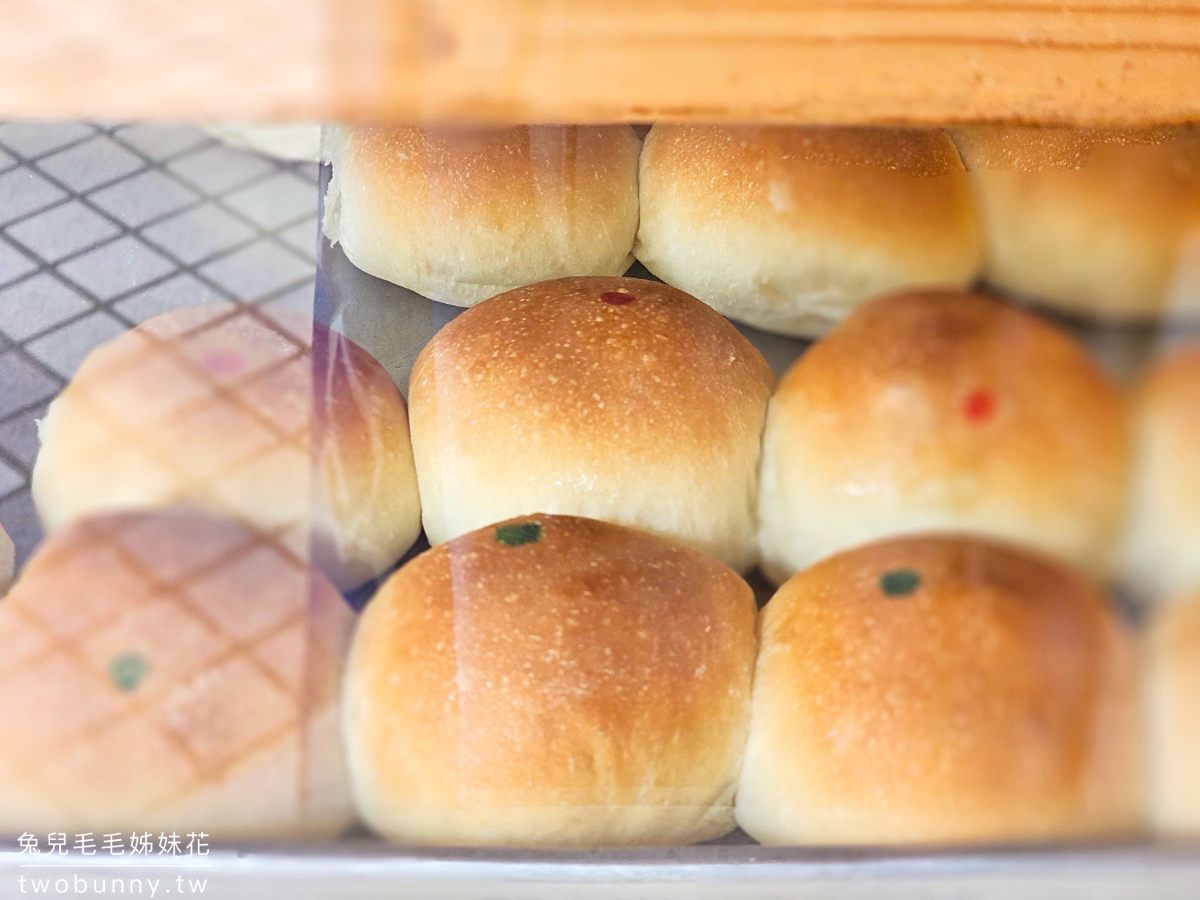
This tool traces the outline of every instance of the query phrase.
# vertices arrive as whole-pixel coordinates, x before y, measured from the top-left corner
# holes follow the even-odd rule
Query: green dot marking
[[[520,546],[541,541],[541,527],[539,523],[522,523],[497,526],[495,532],[497,542],[509,546]]]
[[[880,579],[880,587],[884,594],[890,597],[902,597],[909,596],[918,589],[921,583],[921,577],[917,572],[911,569],[896,569],[885,572]]]
[[[109,671],[110,679],[116,688],[122,692],[129,693],[136,689],[145,676],[147,667],[144,659],[141,655],[134,653],[128,653],[117,657],[110,662]]]

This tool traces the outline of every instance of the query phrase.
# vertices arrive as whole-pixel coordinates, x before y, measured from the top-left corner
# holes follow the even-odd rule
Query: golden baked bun
[[[1130,521],[1126,549],[1126,574],[1131,584],[1142,594],[1161,599],[1180,592],[1200,589],[1200,344],[1194,343],[1168,355],[1151,371],[1136,397],[1134,419],[1135,456]]]
[[[654,126],[645,140],[640,169],[640,222],[634,254],[655,276],[692,294],[734,319],[777,333],[807,336],[825,333],[868,296],[908,286],[966,287],[979,271],[981,246],[965,172],[952,142],[939,130],[800,127],[737,127],[661,124]]]
[[[52,532],[77,519],[102,511],[187,504],[239,519],[287,542],[300,555],[309,553],[341,588],[351,588],[383,572],[410,547],[420,532],[420,508],[403,397],[380,364],[355,343],[299,314],[269,313],[228,303],[182,308],[154,318],[91,352],[41,423],[41,447],[33,472],[33,498],[45,527]]]
[[[1147,696],[1148,750],[1150,779],[1150,813],[1153,826],[1160,833],[1175,837],[1200,838],[1200,592],[1194,591],[1188,595],[1173,598],[1173,602],[1161,611],[1151,628],[1148,657]]]
[[[992,284],[1065,311],[1108,319],[1135,319],[1174,313],[1200,313],[1200,130],[1191,128],[1144,131],[981,126],[955,130],[956,139],[968,167],[986,243],[985,276]]]
[[[81,521],[48,538],[27,564],[18,583],[0,606],[0,834],[141,830],[209,833],[215,841],[237,838],[332,837],[354,818],[338,730],[342,663],[354,616],[333,587],[278,544],[240,524],[192,511],[176,510],[120,513]]]
[[[1006,545],[971,539],[922,535],[867,545],[823,561],[789,580],[764,608],[760,621],[761,647],[755,675],[751,727],[737,795],[737,823],[765,844],[870,844],[1045,840],[1125,833],[1136,826],[1140,801],[1137,693],[1132,640],[1099,591],[1064,567]]]
[[[422,351],[412,372],[409,394],[413,440],[427,536],[433,545],[507,517],[534,512],[579,515],[623,524],[680,541],[743,572],[755,563],[754,508],[763,420],[774,377],[760,353],[723,318],[694,298],[668,286],[646,280],[588,277],[540,283],[496,296],[451,321]]]
[[[373,829],[390,840],[416,844],[598,847],[683,844],[717,837],[733,829],[733,792],[746,735],[755,649],[755,604],[750,587],[728,568],[697,553],[633,530],[583,518],[537,515],[492,525],[428,550],[386,581],[360,620],[347,670],[345,734],[351,778],[360,815]]]
[[[935,530],[977,533],[1024,544],[1077,564],[1097,575],[1109,574],[1119,539],[1128,456],[1124,404],[1117,389],[1071,338],[1037,316],[978,295],[953,292],[913,292],[877,299],[859,309],[834,332],[816,344],[785,374],[771,403],[764,440],[759,522],[764,572],[777,583],[834,552],[889,535]]]
[[[628,269],[638,220],[637,171],[640,142],[629,125],[609,126],[527,126],[504,128],[345,127],[327,132],[325,150],[334,170],[324,208],[324,233],[361,270],[442,303],[465,307],[514,287],[568,275],[621,275]]]
[[[14,574],[15,564],[15,551],[14,544],[1,524],[0,527],[0,597],[4,596],[11,585]]]

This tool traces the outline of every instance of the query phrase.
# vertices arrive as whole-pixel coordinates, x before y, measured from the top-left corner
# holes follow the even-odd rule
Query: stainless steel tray
[[[712,900],[796,898],[887,898],[891,900],[957,898],[1047,900],[1133,898],[1176,900],[1200,897],[1200,847],[1135,845],[1090,846],[1055,849],[985,848],[968,850],[790,849],[712,846],[657,850],[571,852],[387,848],[371,840],[318,847],[214,849],[207,857],[153,858],[143,864],[120,858],[60,856],[56,863],[21,855],[15,848],[0,849],[0,900],[33,895],[34,879],[49,884],[51,893],[68,894],[84,881],[86,896],[102,885],[110,894],[117,878],[132,896],[132,879],[141,879],[144,897],[151,896],[151,882],[157,881],[156,896],[201,896],[231,900],[235,898],[509,898],[527,900],[558,898],[624,898]]]

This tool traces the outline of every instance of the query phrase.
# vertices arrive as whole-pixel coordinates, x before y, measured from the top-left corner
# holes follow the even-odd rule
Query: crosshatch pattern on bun
[[[764,572],[776,583],[837,551],[889,535],[938,530],[977,533],[1024,544],[1072,562],[1100,577],[1111,573],[1122,526],[1128,464],[1125,403],[1116,386],[1068,335],[1035,315],[979,295],[956,292],[906,292],[868,302],[797,361],[782,379],[770,406],[764,440],[759,522]]]
[[[1149,639],[1146,711],[1149,738],[1150,816],[1154,829],[1165,836],[1193,838],[1200,836],[1200,659],[1200,590],[1194,590],[1184,595],[1171,598],[1171,602],[1159,612],[1152,625]]]
[[[1131,585],[1148,597],[1161,600],[1182,592],[1200,590],[1200,343],[1190,343],[1162,358],[1152,369],[1137,394],[1133,408],[1135,457],[1129,529],[1126,550],[1126,575]]]
[[[540,126],[501,128],[343,127],[327,132],[325,149],[334,169],[325,206],[324,232],[359,269],[442,303],[468,307],[494,294],[533,282],[571,275],[622,275],[629,267],[638,219],[637,168],[641,143],[630,126]]]
[[[743,571],[755,563],[754,508],[763,422],[774,377],[760,353],[721,316],[692,297],[666,285],[639,279],[580,277],[540,283],[493,297],[455,319],[438,333],[417,358],[410,384],[411,423],[426,533],[434,544],[513,515],[544,511],[613,521],[674,539]]]
[[[369,826],[393,841],[422,844],[540,846],[620,846],[683,844],[717,837],[733,829],[733,790],[746,735],[755,645],[755,604],[750,586],[724,565],[680,546],[623,527],[584,518],[534,515],[489,526],[430,549],[386,581],[360,620],[347,670],[345,731],[358,809]]]
[[[968,168],[986,243],[985,278],[994,285],[1067,312],[1110,320],[1144,319],[1173,314],[1200,315],[1200,129],[1193,127],[1143,129],[1084,129],[1036,127],[972,126],[953,130]]]
[[[45,528],[52,532],[79,518],[104,511],[186,504],[236,518],[285,541],[300,554],[310,553],[340,587],[351,588],[383,572],[411,546],[420,532],[420,508],[404,401],[385,369],[362,348],[305,316],[217,303],[175,310],[156,317],[94,350],[50,408],[40,428],[42,445],[33,471],[32,494]]]
[[[949,536],[924,536],[880,542],[836,555],[789,579],[762,611],[750,733],[737,796],[737,822],[752,836],[766,844],[841,844],[1033,841],[1125,834],[1136,828],[1140,810],[1139,720],[1133,639],[1097,589],[1066,567],[1008,545]]]
[[[657,124],[646,138],[640,165],[640,220],[635,255],[654,275],[694,295],[730,317],[773,332],[808,337],[826,332],[864,299],[883,292],[911,286],[966,287],[977,274],[981,263],[981,242],[964,167],[951,141],[940,130]]]
[[[184,509],[106,515],[76,522],[45,540],[0,608],[0,834],[143,830],[209,833],[215,841],[239,838],[331,838],[351,823],[353,812],[339,733],[340,677],[354,617],[334,587],[277,543],[237,523]]]

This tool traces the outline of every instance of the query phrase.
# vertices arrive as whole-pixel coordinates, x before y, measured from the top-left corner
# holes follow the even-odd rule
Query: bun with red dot
[[[730,317],[773,332],[806,337],[825,333],[861,302],[875,294],[907,287],[966,287],[976,275],[981,263],[981,242],[964,167],[950,139],[938,129],[724,126],[657,124],[646,137],[640,164],[640,221],[634,254],[656,277],[689,292]]]
[[[923,536],[875,543],[833,556],[790,579],[767,604],[760,617],[761,646],[754,681],[751,726],[737,794],[737,822],[748,834],[765,844],[881,844],[1032,841],[1127,834],[1137,829],[1141,800],[1138,698],[1133,638],[1097,589],[1066,567],[1007,545],[967,538]]]
[[[383,572],[410,547],[420,532],[420,510],[404,401],[384,368],[357,344],[302,315],[277,313],[223,303],[179,309],[154,318],[91,352],[70,383],[50,407],[40,429],[42,443],[33,472],[33,498],[44,525],[52,532],[77,519],[103,511],[183,504],[239,519],[287,543],[301,556],[311,556],[341,588],[351,588]]]
[[[638,219],[637,172],[640,141],[630,126],[541,126],[502,128],[340,127],[327,132],[325,151],[334,169],[324,209],[324,234],[361,270],[442,303],[468,307],[490,296],[529,283],[571,275],[621,275],[630,267]]]
[[[1073,339],[1037,316],[976,294],[953,292],[912,292],[880,298],[863,306],[792,365],[772,399],[765,432],[759,508],[760,538],[764,570],[775,583],[840,550],[890,535],[935,530],[988,535],[1026,545],[1078,565],[1097,575],[1108,575],[1119,536],[1127,471],[1125,408],[1117,388]]]
[[[601,847],[685,844],[717,837],[733,829],[733,792],[746,735],[755,650],[755,604],[751,588],[730,569],[698,553],[634,530],[584,518],[534,515],[492,525],[439,545],[411,561],[385,583],[360,619],[347,670],[345,732],[352,783],[362,819],[385,838],[407,844]]]
[[[1192,343],[1170,353],[1151,370],[1139,390],[1133,407],[1135,456],[1130,522],[1126,550],[1126,574],[1131,585],[1148,598],[1163,600],[1183,592],[1200,590],[1200,344]]]
[[[210,840],[333,837],[354,819],[340,736],[340,680],[354,615],[333,586],[282,545],[240,524],[192,510],[126,512],[78,521],[53,534],[38,548],[0,609],[0,834],[155,831],[208,834]]]
[[[1200,703],[1196,702],[1200,694],[1200,592],[1194,591],[1175,597],[1158,614],[1149,631],[1146,716],[1149,736],[1148,747],[1150,782],[1150,816],[1152,824],[1159,833],[1173,837],[1200,838]]]
[[[754,511],[763,420],[774,378],[762,355],[725,319],[695,298],[660,283],[637,279],[582,277],[540,283],[492,297],[452,321],[423,349],[413,369],[409,394],[414,448],[427,537],[436,544],[509,516],[537,512],[578,515],[624,524],[676,540],[743,571],[755,564]]]

